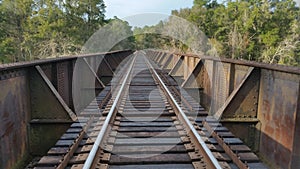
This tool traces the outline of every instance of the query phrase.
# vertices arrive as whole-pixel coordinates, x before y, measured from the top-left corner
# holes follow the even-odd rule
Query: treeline
[[[207,37],[209,42],[217,52],[219,56],[224,57],[257,61],[261,62],[282,64],[289,65],[300,65],[300,34],[299,9],[293,0],[238,0],[234,1],[230,0],[226,0],[221,3],[215,0],[194,0],[194,4],[192,8],[177,10],[172,11],[172,15],[179,16],[196,25]],[[137,47],[141,49],[146,48],[161,48],[169,50],[176,50],[182,52],[192,52],[190,44],[184,43],[175,39],[154,34],[139,34],[142,32],[147,32],[156,31],[162,29],[168,25],[171,18],[154,26],[147,26],[142,29],[136,28],[134,32],[141,35],[136,35]],[[189,41],[194,41],[192,35]]]
[[[221,3],[215,0],[194,0],[194,7],[172,11],[172,16],[156,25],[132,30],[128,23],[117,18],[105,20],[105,5],[103,0],[0,0],[0,63],[16,62],[58,56],[77,54],[83,51],[90,52],[99,52],[111,50],[159,48],[171,51],[212,55],[237,59],[242,59],[270,63],[300,66],[300,11],[293,0],[226,0]],[[88,39],[96,32],[92,40]],[[198,33],[200,29],[204,35]]]
[[[0,63],[16,62],[36,59],[48,57],[55,57],[65,55],[76,54],[80,52],[84,44],[92,34],[105,24],[118,19],[105,20],[105,5],[103,0],[0,0]]]

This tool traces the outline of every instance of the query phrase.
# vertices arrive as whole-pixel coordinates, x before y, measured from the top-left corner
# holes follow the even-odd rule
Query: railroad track
[[[156,65],[151,62],[147,58],[142,52],[137,52],[119,71],[116,76],[116,80],[112,81],[110,86],[106,87],[90,105],[78,115],[78,122],[73,123],[69,129],[61,138],[35,166],[36,169],[55,168],[69,168],[73,169],[86,168],[111,168],[115,169],[120,168],[212,168],[265,168],[254,153],[229,131],[214,119],[208,117],[207,112],[187,94],[184,90],[180,90],[174,80],[164,72],[157,69]]]

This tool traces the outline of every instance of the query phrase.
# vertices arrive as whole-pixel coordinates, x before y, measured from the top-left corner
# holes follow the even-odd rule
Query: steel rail
[[[150,69],[151,70],[162,87],[162,88],[170,99],[171,101],[174,105],[186,126],[190,130],[193,137],[194,138],[196,139],[196,144],[198,144],[198,148],[202,149],[202,153],[203,152],[206,154],[202,154],[206,157],[204,160],[209,163],[209,166],[218,169],[222,169],[222,168],[215,157],[213,155],[209,148],[206,145],[199,134],[193,126],[192,124],[183,111],[180,107],[171,93],[157,73],[153,67],[150,63],[148,59],[145,56],[146,62],[147,62]]]
[[[203,125],[213,137],[214,138],[216,139],[218,143],[224,150],[229,156],[232,160],[238,167],[238,168],[243,169],[248,169],[248,168],[247,164],[242,161],[237,154],[232,151],[229,146],[225,144],[223,139],[215,132],[213,127],[210,126],[207,122],[208,121],[205,121],[202,123]],[[192,107],[186,99],[187,98],[182,97],[181,99],[191,111],[193,109]],[[174,90],[174,86],[171,86],[176,94],[180,95],[179,91],[175,88]],[[168,80],[164,77],[166,76],[162,76],[163,79]]]
[[[111,108],[106,118],[94,144],[84,164],[83,169],[90,169],[94,161],[94,159],[96,155],[100,145],[105,135],[112,117],[115,111],[115,109],[118,103],[124,88],[128,79],[134,63],[136,56],[134,56],[133,60],[125,77],[119,90]]]
[[[76,139],[74,144],[70,147],[67,154],[63,157],[62,161],[58,166],[56,169],[65,169],[67,167],[68,163],[69,162],[76,151],[76,150],[79,146],[81,141],[82,141],[84,137],[86,132],[91,125],[94,119],[94,117],[91,117],[88,122],[87,122],[85,127],[83,129],[79,134],[79,135]]]

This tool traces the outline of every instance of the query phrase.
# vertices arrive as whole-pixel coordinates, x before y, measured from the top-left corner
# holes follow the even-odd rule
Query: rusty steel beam
[[[299,92],[299,85],[300,79],[299,75],[275,71],[271,70],[261,69],[260,88],[258,108],[258,118],[261,123],[260,129],[261,133],[260,138],[260,145],[259,149],[261,154],[266,160],[271,161],[274,166],[280,168],[288,168],[292,163],[296,165],[295,161],[293,161],[293,157],[300,155],[292,148],[299,145],[298,137],[299,133],[295,133],[295,129],[299,123],[299,118],[297,118],[299,112],[297,111]]]
[[[16,69],[22,68],[26,68],[38,65],[48,64],[60,62],[67,61],[75,60],[78,58],[85,58],[94,57],[98,57],[102,55],[109,54],[122,54],[126,56],[127,56],[133,53],[133,51],[131,50],[125,50],[123,51],[115,51],[104,53],[86,54],[79,55],[73,56],[59,57],[57,58],[43,59],[31,61],[21,62],[14,63],[2,64],[0,66],[0,71]]]
[[[200,59],[199,61],[193,70],[188,77],[183,83],[181,87],[186,88],[198,88],[202,86],[198,85],[201,83],[201,80],[199,76],[200,74],[201,69],[203,69],[203,63]]]
[[[300,75],[300,67],[290,66],[281,65],[271,64],[259,62],[244,60],[231,59],[223,57],[216,57],[202,56],[194,54],[175,53],[165,51],[161,53],[168,53],[176,55],[185,56],[189,57],[200,58],[204,60],[220,61],[220,62],[233,64],[237,65],[241,65],[251,67],[255,67],[263,69],[271,70],[289,73],[296,74]],[[154,54],[157,52],[149,50],[148,53],[150,53],[150,52]]]
[[[15,167],[16,163],[14,159],[18,160],[21,163],[26,160],[26,158],[30,154],[26,151],[29,143],[25,141],[28,140],[27,122],[29,118],[28,114],[27,114],[30,110],[30,98],[28,75],[28,71],[25,69],[20,69],[16,70],[9,70],[0,72],[0,84],[1,88],[0,97],[0,154],[1,161],[0,164],[0,168],[8,168]],[[17,123],[14,122],[17,121]]]
[[[172,54],[168,54],[164,56],[162,61],[161,62],[161,67],[159,68],[164,69],[165,65],[169,62],[170,62],[170,61],[172,58],[173,57]]]
[[[54,97],[57,99],[58,103],[62,106],[65,111],[74,122],[75,120],[76,122],[77,118],[75,114],[68,106],[62,98],[58,92],[50,81],[47,77],[43,71],[40,66],[35,66],[36,69],[44,81],[51,91],[52,94],[53,92]],[[43,112],[39,112],[37,113],[41,113]],[[35,90],[34,88],[33,90]],[[48,109],[47,111],[49,111]]]
[[[184,80],[183,79],[183,61],[184,57],[182,55],[176,62],[173,67],[169,72],[169,75],[173,76],[176,80],[178,84],[182,84]]]
[[[65,103],[59,95],[57,91],[38,65],[30,70],[30,81],[31,111],[32,111],[31,115],[31,119],[71,119],[70,117],[74,118],[74,114],[72,111]],[[44,100],[47,100],[47,104],[42,104],[46,101]]]
[[[183,76],[183,70],[182,72],[183,68],[183,64],[184,56],[180,56],[180,58],[179,58],[174,66],[169,73],[169,75],[174,76]]]
[[[74,119],[73,109],[72,82],[74,67],[76,60],[84,58],[88,60],[95,73],[104,71],[101,66],[97,71],[93,68],[98,66],[94,62],[106,54],[112,58],[116,56],[114,63],[109,65],[114,69],[126,57],[134,52],[129,50],[127,51],[121,51],[73,56],[16,63],[6,64],[0,65],[0,84],[1,88],[0,101],[0,156],[0,168],[23,168],[22,163],[28,159],[29,155],[42,155],[54,144],[70,125]],[[94,73],[92,76],[95,77]]]
[[[290,168],[300,168],[300,147],[300,128],[300,82],[299,85],[297,106],[296,117],[296,122],[294,132],[293,144],[294,143],[292,151],[292,155],[291,159]]]
[[[170,73],[176,79],[180,72],[182,76],[179,78],[184,78],[184,69],[178,69],[183,66],[180,61],[192,66],[194,58],[201,58],[202,65],[198,64],[182,85],[189,93],[195,93],[200,88],[204,89],[200,93],[200,104],[214,113],[219,110],[224,115],[221,120],[224,125],[232,130],[233,133],[240,137],[255,150],[259,152],[262,157],[276,168],[299,168],[299,159],[300,155],[299,146],[300,139],[299,134],[299,127],[300,121],[299,114],[300,67],[274,65],[250,61],[211,57],[188,54],[164,52],[166,53],[181,56],[181,60],[176,63]],[[146,51],[153,56],[157,55],[158,51]],[[220,74],[223,68],[223,75]],[[192,74],[195,78],[191,78]]]
[[[231,94],[227,99],[221,108],[215,113],[215,117],[218,119],[235,118],[241,118],[245,117],[252,118],[256,118],[257,116],[257,105],[259,82],[259,73],[258,69],[250,68],[246,76],[239,85]],[[253,94],[251,93],[249,92],[253,92]]]
[[[160,55],[157,61],[157,64],[160,66],[162,66],[162,62],[163,62],[167,54],[168,53],[162,53],[162,55]]]
[[[164,52],[159,52],[154,59],[155,62],[158,63],[159,63],[159,61],[162,57],[164,54]]]
[[[174,57],[173,54],[171,54],[162,67],[162,69],[168,70],[166,69],[171,70],[171,64],[173,59],[174,61]]]
[[[216,100],[215,95],[218,94],[215,90],[216,90],[216,83],[215,85],[216,77],[215,75],[216,71],[216,62],[214,61],[212,61],[211,71],[211,75],[209,75],[209,77],[211,81],[212,88],[211,89],[211,98],[210,102],[211,100],[210,107],[210,114],[212,114],[216,112],[218,110],[216,109],[217,105],[216,104],[218,100]]]
[[[32,154],[36,155],[40,155],[44,153],[48,150],[49,146],[53,145],[58,138],[60,133],[61,134],[68,128],[72,121],[72,117],[75,120],[76,117],[70,108],[66,104],[60,96],[57,91],[52,84],[45,74],[39,66],[35,66],[30,69],[29,83],[30,85],[30,107],[31,111],[27,112],[30,119],[26,122],[29,126],[28,131],[29,148],[28,151]],[[52,128],[55,126],[55,129]]]
[[[296,74],[300,75],[300,67],[290,66],[281,65],[271,64],[259,62],[244,60],[231,59],[223,57],[217,57],[201,56],[194,54],[172,53],[175,54],[181,55],[185,56],[190,57],[200,58],[204,60],[209,60],[220,61],[224,63],[232,63],[237,65],[241,65],[253,67],[257,67],[258,68],[271,70],[283,72]],[[165,53],[169,53],[171,52],[167,52]]]
[[[234,87],[235,75],[235,67],[233,63],[230,63],[229,72],[229,82],[228,86],[229,84],[228,89],[228,96],[233,92],[235,85]]]
[[[85,58],[83,59],[84,61],[87,65],[89,69],[94,76],[98,85],[100,85],[101,88],[104,88],[105,86],[101,80],[99,78],[96,73],[90,65]]]

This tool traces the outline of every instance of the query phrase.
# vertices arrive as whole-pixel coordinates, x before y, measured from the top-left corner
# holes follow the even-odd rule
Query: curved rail
[[[164,91],[169,99],[170,99],[170,103],[172,103],[176,109],[178,113],[179,116],[185,124],[187,128],[191,131],[191,134],[194,140],[196,140],[195,143],[198,148],[202,151],[204,156],[206,157],[205,160],[210,167],[211,168],[222,169],[222,168],[212,153],[196,130],[183,111],[180,107],[171,93],[157,73],[153,67],[150,63],[148,59],[146,59],[147,62],[150,69],[153,73],[161,86],[162,86],[163,91]]]
[[[115,111],[115,109],[118,103],[124,88],[128,79],[134,63],[136,56],[134,56],[134,57],[126,75],[119,90],[111,108],[107,116],[101,129],[93,146],[89,154],[87,159],[84,164],[83,169],[90,169],[93,163],[95,157],[99,148],[100,144],[101,144],[107,130],[109,125],[109,123],[111,120]]]

